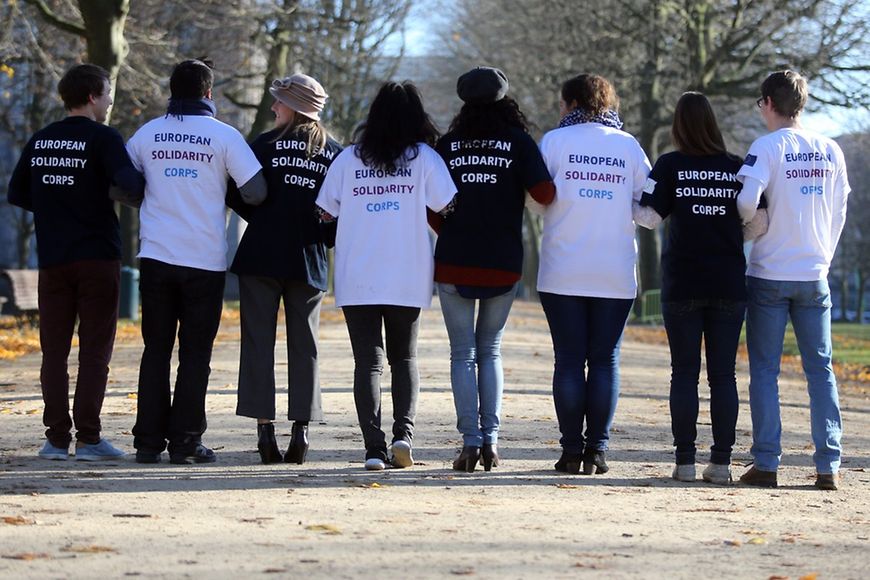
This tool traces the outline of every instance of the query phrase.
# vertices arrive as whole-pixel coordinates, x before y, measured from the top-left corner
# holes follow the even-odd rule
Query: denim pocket
[[[777,281],[773,281],[747,276],[747,288],[750,301],[757,304],[768,304],[770,305],[777,304],[781,301],[782,293],[782,286],[786,282]]]

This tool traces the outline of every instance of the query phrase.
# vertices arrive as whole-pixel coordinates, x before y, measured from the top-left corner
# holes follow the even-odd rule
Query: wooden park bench
[[[35,327],[38,319],[38,270],[13,270],[0,270],[0,277],[6,278],[11,289],[11,297],[9,297],[7,305],[2,305],[9,313],[17,318],[22,326],[26,322]]]

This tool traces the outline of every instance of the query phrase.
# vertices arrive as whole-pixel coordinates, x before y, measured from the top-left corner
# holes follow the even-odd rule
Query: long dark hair
[[[465,103],[451,122],[449,130],[464,138],[480,138],[500,132],[509,127],[517,128],[527,133],[529,132],[529,123],[515,100],[510,97],[506,96],[495,102],[479,104]]]
[[[672,141],[677,150],[688,155],[713,155],[726,153],[726,148],[711,105],[706,96],[698,92],[685,92],[679,99],[676,106],[671,132]]]
[[[370,107],[366,121],[355,131],[353,140],[356,145],[356,153],[366,166],[391,172],[415,158],[419,152],[418,142],[433,146],[438,137],[438,132],[433,122],[424,109],[421,96],[416,86],[410,80],[402,83],[388,82],[382,85]]]

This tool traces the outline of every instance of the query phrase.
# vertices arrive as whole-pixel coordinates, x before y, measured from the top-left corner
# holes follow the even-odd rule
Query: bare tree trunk
[[[660,31],[664,21],[663,8],[659,1],[654,1],[649,4],[649,29],[645,48],[646,54],[646,61],[641,71],[640,94],[640,121],[639,142],[651,161],[655,161],[658,154],[657,132],[661,125],[660,116],[662,105],[661,68],[662,64],[661,60]],[[659,229],[649,230],[645,228],[639,228],[639,292],[659,288],[661,279],[660,260],[661,234]]]
[[[283,27],[273,33],[273,44],[269,52],[261,99],[257,107],[255,118],[247,136],[249,142],[265,130],[274,117],[271,111],[273,99],[269,90],[273,79],[280,78],[287,76],[287,61],[290,44],[290,35],[288,30]]]
[[[129,50],[124,35],[124,31],[130,0],[79,0],[78,4],[84,24],[88,58],[90,62],[106,69],[110,74],[112,90],[114,90],[119,70]]]
[[[843,268],[840,278],[840,314],[839,320],[846,322],[848,321],[847,313],[849,302],[849,275],[845,268]]]
[[[862,270],[859,270],[858,275],[858,286],[857,284],[858,297],[856,310],[857,310],[856,316],[858,324],[864,324],[864,314],[866,306],[865,293],[867,286],[868,278],[867,273]]]

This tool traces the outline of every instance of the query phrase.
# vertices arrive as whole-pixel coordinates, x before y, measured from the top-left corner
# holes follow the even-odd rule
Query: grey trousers
[[[276,415],[275,350],[278,310],[283,298],[286,322],[288,363],[288,391],[289,395],[288,418],[293,421],[322,420],[322,405],[317,360],[318,350],[317,337],[323,292],[302,282],[255,276],[239,276],[241,320],[241,348],[236,415],[274,420]]]
[[[399,440],[412,441],[419,385],[419,375],[416,355],[417,339],[419,328],[420,308],[383,305],[366,305],[362,306],[344,306],[343,310],[351,342],[355,363],[353,391],[358,418],[366,449],[366,459],[373,458],[387,459],[387,448],[385,435],[381,428],[381,393],[380,380],[384,365],[384,344],[382,328],[386,336],[386,358],[390,366],[392,382],[391,389],[393,408],[393,442]]]

